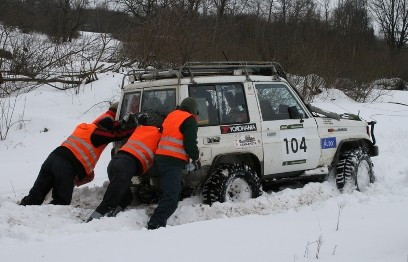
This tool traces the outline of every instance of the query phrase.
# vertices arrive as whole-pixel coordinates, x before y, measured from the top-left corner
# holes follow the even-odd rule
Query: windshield
[[[164,90],[143,90],[142,107],[142,112],[147,113],[154,113],[158,114],[162,116],[167,116],[171,111],[175,109],[176,105],[176,89],[166,89]]]
[[[142,112],[145,113],[154,113],[164,117],[173,110],[175,109],[176,105],[176,89],[167,89],[165,90],[144,90],[143,93],[139,91],[130,93],[127,93],[124,95],[120,111],[120,120],[127,112],[136,113]]]

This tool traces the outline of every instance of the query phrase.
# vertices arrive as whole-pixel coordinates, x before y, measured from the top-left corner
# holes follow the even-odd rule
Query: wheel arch
[[[222,164],[235,164],[239,163],[248,165],[251,169],[255,171],[258,177],[261,178],[263,173],[262,163],[261,162],[255,154],[248,152],[241,152],[243,153],[223,154],[217,155],[214,159],[210,168],[210,173],[216,169],[216,168]]]
[[[332,165],[335,165],[339,160],[341,153],[345,152],[347,150],[358,148],[364,148],[366,149],[369,156],[377,156],[378,154],[378,147],[373,144],[370,140],[366,139],[345,139],[347,140],[342,140],[339,144],[336,152],[334,157],[332,161]]]

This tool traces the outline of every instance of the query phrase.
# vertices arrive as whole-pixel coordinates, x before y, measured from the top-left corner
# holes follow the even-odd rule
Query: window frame
[[[238,125],[243,124],[250,123],[250,117],[247,98],[244,83],[240,82],[224,82],[222,83],[210,83],[190,84],[188,86],[188,93],[189,97],[191,97],[196,98],[191,95],[191,89],[192,87],[209,86],[213,86],[216,93],[216,97],[217,105],[218,106],[217,111],[219,123],[217,124],[211,124],[197,125],[200,127],[209,127],[213,126],[230,125]],[[245,107],[247,115],[247,121],[243,122],[231,123],[225,123],[220,121],[221,119],[220,115],[221,111],[220,109],[220,105],[218,105],[218,100],[219,102],[220,97],[218,97],[218,92],[216,86],[218,85],[239,85],[242,89],[244,97],[245,103]]]
[[[302,109],[303,113],[303,118],[301,119],[305,119],[310,118],[309,112],[305,106],[305,105],[294,91],[288,86],[284,83],[264,82],[257,82],[259,83],[254,83],[254,88],[256,93],[259,109],[260,114],[262,121],[269,121],[290,120],[294,120],[294,118],[280,119],[268,120],[264,120],[264,115],[263,117],[262,109],[260,104],[261,98],[258,93],[258,86],[261,85],[269,85],[273,87],[274,86],[279,86],[279,85],[286,89],[287,91],[301,109]]]
[[[137,93],[140,93],[139,102],[139,107],[138,109],[140,113],[141,107],[141,103],[143,90],[135,90],[137,91],[127,92],[123,94],[123,95],[121,107],[119,114],[119,119],[122,119],[123,117],[127,112],[123,112],[125,113],[122,115],[123,105],[124,107],[123,102],[126,96],[130,96]]]

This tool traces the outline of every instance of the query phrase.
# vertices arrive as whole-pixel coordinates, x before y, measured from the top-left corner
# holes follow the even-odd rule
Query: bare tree
[[[408,0],[372,0],[371,9],[375,16],[380,26],[382,32],[388,44],[392,48],[401,49],[408,41]]]
[[[172,1],[166,0],[114,0],[117,4],[121,6],[125,9],[127,13],[131,14],[134,18],[138,18],[144,20],[155,14],[156,14],[159,9],[163,9],[169,6]]]
[[[27,34],[20,34],[16,31],[9,33],[4,41],[4,46],[7,46],[12,56],[8,58],[2,58],[0,71],[4,72],[4,80],[5,84],[1,86],[0,91],[8,95],[18,92],[22,92],[31,90],[42,84],[46,84],[58,89],[66,89],[76,87],[85,81],[89,82],[97,79],[97,73],[102,71],[105,67],[100,62],[104,61],[116,63],[116,52],[118,48],[118,42],[107,34],[87,35],[82,36],[81,38],[70,43],[59,44],[35,35]],[[0,33],[0,42],[2,42],[2,36]]]
[[[76,36],[78,29],[82,22],[82,16],[85,10],[89,6],[88,0],[57,0],[57,11],[56,13],[58,22],[54,26],[55,30],[54,34],[57,42],[62,42],[71,41]]]
[[[213,0],[213,2],[216,8],[217,12],[217,16],[220,17],[224,16],[227,8],[228,3],[229,5],[230,0]]]

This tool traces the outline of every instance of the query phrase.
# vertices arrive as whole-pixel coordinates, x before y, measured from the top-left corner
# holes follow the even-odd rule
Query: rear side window
[[[153,112],[158,114],[164,116],[168,115],[171,111],[175,109],[176,105],[176,89],[167,89],[165,90],[143,90],[142,107],[142,112],[150,113]]]
[[[234,83],[232,84],[221,84],[207,85],[189,86],[189,94],[197,100],[199,113],[198,118],[198,124],[201,126],[227,124],[236,124],[249,122],[249,118],[243,85]]]
[[[138,113],[140,109],[140,104],[141,92],[136,92],[132,93],[129,93],[125,94],[123,99],[122,102],[120,114],[120,119],[123,118],[123,117],[127,112]]]

